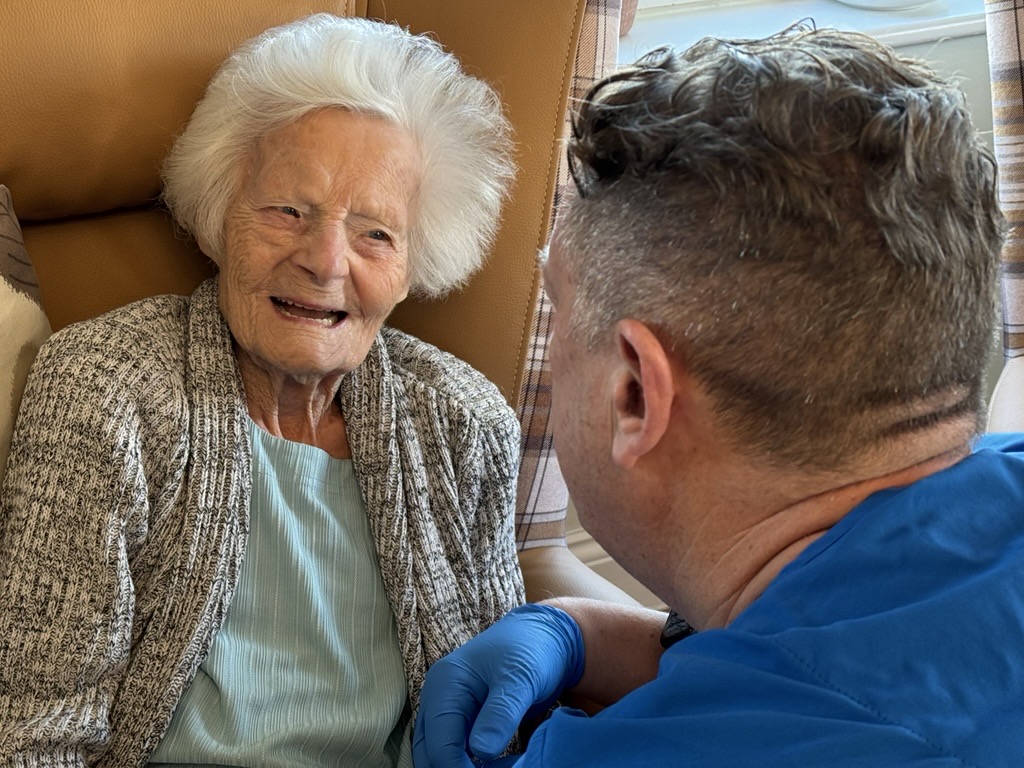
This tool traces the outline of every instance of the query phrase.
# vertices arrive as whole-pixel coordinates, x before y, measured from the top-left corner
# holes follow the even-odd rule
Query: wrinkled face
[[[220,261],[219,302],[243,360],[299,381],[312,381],[349,372],[362,363],[379,329],[395,305],[408,294],[408,238],[420,176],[420,157],[413,139],[405,131],[380,118],[329,108],[310,114],[261,138],[254,148],[225,219],[225,256]]]

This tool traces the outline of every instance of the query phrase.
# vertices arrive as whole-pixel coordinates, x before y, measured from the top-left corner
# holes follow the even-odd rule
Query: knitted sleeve
[[[510,409],[496,412],[494,417],[481,421],[476,438],[477,450],[461,452],[463,463],[460,469],[463,496],[462,507],[474,522],[470,537],[472,560],[477,572],[480,630],[487,627],[525,599],[515,542],[516,481],[519,462],[519,423]]]
[[[104,332],[112,332],[111,325],[91,324],[88,329],[74,326],[51,340],[42,348],[29,379],[18,420],[0,504],[0,763],[24,766],[85,766],[87,755],[101,748],[109,736],[111,703],[130,651],[135,594],[128,561],[144,536],[148,510],[147,480],[144,476],[137,400],[125,393],[145,391],[145,367],[118,354],[118,347]]]
[[[435,432],[437,438],[424,441],[434,447],[426,457],[426,474],[432,481],[431,515],[438,524],[439,534],[457,592],[454,598],[472,634],[481,631],[525,599],[515,540],[516,485],[519,466],[520,428],[516,415],[492,383],[461,360],[410,337],[399,343],[399,335],[389,330],[395,367],[400,373],[403,394],[415,397],[416,406],[411,413],[421,437]],[[449,466],[454,474],[450,485],[442,480]]]

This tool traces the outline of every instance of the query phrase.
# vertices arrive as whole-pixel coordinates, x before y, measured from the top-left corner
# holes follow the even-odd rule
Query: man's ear
[[[630,468],[644,455],[656,447],[667,431],[670,422],[674,391],[673,369],[669,355],[655,334],[644,324],[636,320],[626,319],[618,322],[615,329],[617,355],[612,384],[614,418],[612,447],[614,460],[623,467]]]

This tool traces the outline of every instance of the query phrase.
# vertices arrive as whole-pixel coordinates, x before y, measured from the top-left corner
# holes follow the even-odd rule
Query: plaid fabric
[[[550,426],[551,385],[547,352],[551,319],[551,307],[544,292],[540,290],[528,349],[518,410],[522,428],[522,451],[517,493],[517,541],[520,549],[553,545],[565,546],[566,527],[565,522],[568,494],[553,448]],[[569,107],[584,96],[598,79],[616,63],[621,0],[588,0],[575,61]],[[570,179],[563,151],[558,169],[554,207],[556,212]],[[566,132],[570,125],[566,114]]]
[[[1009,236],[1003,251],[1002,286],[1004,355],[1008,358],[1024,355],[1024,54],[1024,0],[986,0],[987,37],[989,49],[994,127],[994,142],[999,171],[999,194],[1001,206],[1010,224]]]

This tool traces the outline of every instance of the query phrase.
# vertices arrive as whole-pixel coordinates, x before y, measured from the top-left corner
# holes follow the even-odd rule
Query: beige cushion
[[[0,185],[0,278],[0,328],[4,329],[0,337],[0,479],[6,466],[15,418],[29,369],[40,346],[50,334],[50,327],[40,303],[40,294],[35,272],[24,247],[20,227],[14,212],[10,193],[6,186]]]

